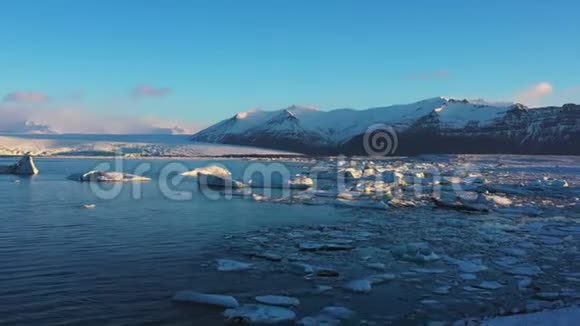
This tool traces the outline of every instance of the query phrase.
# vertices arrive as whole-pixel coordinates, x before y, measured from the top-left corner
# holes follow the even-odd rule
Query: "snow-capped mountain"
[[[483,100],[463,100],[441,97],[437,97],[410,104],[373,108],[364,110],[340,109],[329,111],[320,111],[312,107],[293,106],[277,111],[267,111],[255,110],[239,113],[194,135],[191,140],[202,142],[248,145],[296,151],[312,154],[365,154],[364,136],[370,128],[375,128],[379,125],[393,128],[397,135],[397,154],[442,153],[580,153],[577,145],[580,141],[580,106],[569,104],[562,107],[528,108],[520,104],[487,102]]]

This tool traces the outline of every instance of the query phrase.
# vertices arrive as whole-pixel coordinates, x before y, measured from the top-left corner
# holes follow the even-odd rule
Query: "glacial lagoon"
[[[101,193],[91,184],[68,180],[69,175],[89,171],[103,163],[115,164],[114,159],[82,159],[42,158],[35,160],[41,174],[30,177],[0,175],[0,285],[0,325],[158,325],[224,324],[226,308],[172,301],[173,294],[184,290],[232,296],[242,305],[258,303],[256,297],[285,296],[297,299],[299,304],[284,308],[295,313],[294,322],[314,322],[328,319],[348,325],[418,324],[524,313],[571,306],[580,301],[580,158],[574,157],[497,156],[441,156],[387,159],[379,161],[353,160],[359,168],[370,165],[394,168],[417,181],[418,170],[436,166],[446,180],[465,173],[485,179],[468,185],[465,197],[475,193],[485,197],[486,211],[467,211],[450,207],[437,207],[431,199],[432,186],[422,180],[423,193],[410,185],[397,189],[394,202],[383,208],[367,205],[369,198],[337,199],[331,181],[317,182],[317,190],[293,191],[289,198],[275,191],[268,193],[259,189],[229,196],[216,190],[217,198],[207,198],[192,177],[161,185],[159,180],[170,163],[191,169],[220,163],[240,179],[250,164],[282,163],[293,175],[338,165],[335,159],[296,159],[285,161],[232,160],[124,159],[121,170],[133,174],[144,163],[151,164],[142,173],[153,181],[123,184],[119,193],[108,199],[112,185],[100,185]],[[220,262],[239,263],[246,268],[219,270]],[[360,180],[347,180],[344,189],[351,196]],[[1,158],[0,164],[11,164],[15,159]]]

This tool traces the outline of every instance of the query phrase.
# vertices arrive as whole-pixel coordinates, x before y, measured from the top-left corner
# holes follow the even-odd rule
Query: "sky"
[[[298,104],[314,106],[324,110],[349,107],[359,109],[411,102],[438,96],[521,102],[529,106],[556,105],[571,102],[580,103],[580,1],[417,1],[265,0],[261,1],[189,0],[88,0],[0,1],[0,131],[15,130],[26,120],[68,132],[163,132],[170,127],[179,126],[190,132],[244,111],[256,108],[271,110]]]

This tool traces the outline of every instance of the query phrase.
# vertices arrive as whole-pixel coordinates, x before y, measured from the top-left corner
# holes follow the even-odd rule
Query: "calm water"
[[[207,273],[199,270],[200,261],[211,254],[214,248],[220,248],[225,235],[278,226],[311,223],[329,223],[349,219],[349,212],[326,206],[298,206],[258,203],[237,198],[230,200],[210,200],[199,193],[194,182],[186,181],[176,187],[181,191],[193,191],[192,200],[175,201],[163,197],[156,181],[141,184],[142,198],[133,199],[133,186],[126,185],[118,197],[111,200],[100,199],[92,192],[89,184],[65,180],[67,176],[93,169],[97,164],[110,161],[89,159],[38,159],[37,164],[42,174],[30,178],[0,175],[0,325],[97,325],[188,324],[202,319],[198,311],[172,304],[170,298],[175,291],[205,285],[204,280],[209,279]],[[163,167],[172,162],[184,164],[191,168],[205,166],[208,161],[185,161],[151,160],[152,170],[144,173],[155,180]],[[227,160],[220,161],[237,176],[249,162]],[[142,160],[126,160],[123,170],[131,172]],[[82,204],[95,203],[96,209],[83,209]],[[12,163],[13,159],[0,159],[0,164]],[[288,165],[294,171],[298,172],[301,167]]]

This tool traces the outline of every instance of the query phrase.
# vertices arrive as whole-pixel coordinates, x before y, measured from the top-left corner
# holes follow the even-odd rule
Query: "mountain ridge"
[[[580,105],[566,104],[560,107],[555,106],[530,108],[518,103],[493,103],[480,99],[474,100],[434,97],[413,103],[371,108],[365,110],[343,109],[324,111],[294,105],[284,109],[273,111],[254,110],[237,114],[199,132],[191,137],[192,141],[254,146],[295,151],[307,154],[333,155],[337,154],[354,155],[365,155],[364,136],[371,126],[382,125],[395,131],[398,137],[397,151],[391,154],[466,153],[576,154],[580,154],[580,149],[573,145],[580,143]]]

